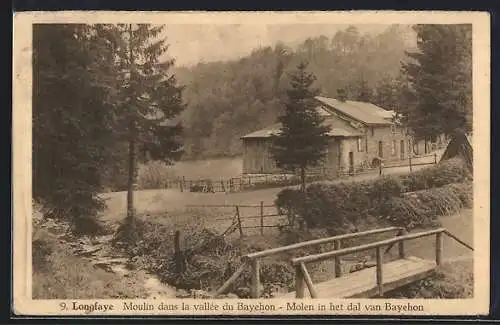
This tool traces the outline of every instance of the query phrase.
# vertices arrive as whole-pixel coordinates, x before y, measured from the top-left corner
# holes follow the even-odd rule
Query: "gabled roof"
[[[356,137],[364,135],[361,130],[358,130],[353,127],[346,126],[344,127],[332,127],[333,120],[330,118],[326,118],[323,124],[332,126],[328,134],[328,135],[332,137]],[[241,139],[256,138],[265,138],[270,137],[277,134],[281,128],[281,123],[275,123],[265,128],[251,133],[241,137]]]
[[[372,125],[388,125],[392,124],[392,120],[393,112],[386,110],[375,105],[374,104],[356,101],[342,101],[332,98],[317,96],[316,99],[330,109],[335,110],[356,120],[365,124]]]

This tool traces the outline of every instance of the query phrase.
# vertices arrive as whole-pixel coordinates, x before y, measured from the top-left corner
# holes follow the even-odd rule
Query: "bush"
[[[230,243],[220,236],[210,230],[194,224],[183,228],[181,232],[181,254],[177,265],[174,249],[174,231],[177,227],[162,223],[157,219],[136,218],[136,230],[137,238],[141,238],[134,247],[127,249],[131,257],[130,262],[133,267],[144,269],[158,276],[160,280],[181,289],[200,289],[210,291],[215,291],[239,268],[242,262],[242,256],[251,252],[269,248],[265,242],[257,241],[240,240],[240,242]],[[261,278],[271,284],[285,284],[293,286],[289,278],[293,277],[294,271],[291,265],[286,272],[283,263],[265,260],[261,265]],[[233,288],[242,298],[249,294],[250,268],[246,268],[242,275],[238,278]],[[280,272],[274,273],[277,268]],[[176,268],[180,265],[180,269]]]
[[[390,176],[384,176],[373,181],[328,184],[314,184],[309,186],[305,195],[298,190],[286,189],[279,193],[275,202],[280,212],[288,216],[296,224],[304,223],[308,228],[321,227],[326,227],[332,235],[344,232],[361,220],[375,214],[386,206],[393,196],[400,197],[403,191],[403,186],[397,178]]]
[[[443,186],[447,184],[464,182],[473,179],[465,164],[461,159],[455,158],[441,162],[437,165],[431,167],[427,167],[412,173],[410,173],[404,176],[401,176],[401,180],[405,187],[405,190],[409,192]]]
[[[384,217],[394,225],[401,226],[411,229],[418,226],[434,226],[438,224],[437,216],[453,214],[464,208],[471,208],[473,199],[472,183],[451,184],[438,188],[434,188],[410,193],[402,198],[392,198],[383,214]]]
[[[162,162],[158,161],[151,161],[146,163],[139,166],[137,181],[138,185],[140,189],[162,189],[171,187],[171,185],[175,176],[170,166]]]
[[[291,224],[298,229],[319,227],[326,228],[332,235],[348,232],[366,219],[378,218],[382,224],[386,223],[411,228],[436,224],[437,216],[451,214],[464,207],[470,207],[472,203],[472,183],[468,182],[456,184],[448,184],[447,182],[456,180],[463,181],[469,178],[467,170],[458,161],[452,161],[427,169],[416,175],[398,177],[392,176],[385,176],[369,181],[329,184],[313,184],[308,187],[305,195],[298,190],[286,189],[279,193],[275,202],[281,213],[287,215]],[[420,191],[415,192],[411,195],[403,195],[407,189],[424,188]],[[441,187],[427,188],[431,186],[441,185]]]

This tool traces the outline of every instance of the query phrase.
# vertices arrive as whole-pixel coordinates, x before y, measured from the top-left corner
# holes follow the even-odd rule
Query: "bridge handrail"
[[[246,255],[246,259],[247,258],[251,260],[256,258],[260,258],[304,247],[317,245],[344,239],[354,238],[393,231],[400,231],[404,229],[403,227],[389,227],[383,228],[370,230],[361,232],[350,233],[324,238],[317,239],[274,248],[252,253]]]
[[[306,263],[322,261],[329,258],[333,258],[337,259],[341,256],[375,248],[376,250],[376,279],[378,290],[378,295],[382,297],[384,292],[383,271],[383,257],[382,246],[391,245],[398,242],[400,246],[400,258],[404,256],[404,241],[434,235],[436,236],[436,265],[439,266],[442,262],[442,234],[447,235],[469,249],[474,250],[472,246],[469,245],[451,233],[445,228],[439,228],[437,229],[410,234],[401,234],[397,237],[367,244],[316,254],[291,259],[292,264],[295,266],[296,278],[296,298],[304,298],[304,284],[306,284],[312,298],[317,298],[317,294],[315,290],[309,274],[305,265]]]
[[[293,265],[296,265],[302,263],[307,263],[320,261],[325,260],[329,258],[338,256],[342,256],[363,251],[370,249],[388,245],[399,242],[403,241],[432,235],[445,232],[446,231],[445,227],[422,232],[403,235],[396,237],[371,243],[347,248],[337,250],[294,258],[291,260]]]

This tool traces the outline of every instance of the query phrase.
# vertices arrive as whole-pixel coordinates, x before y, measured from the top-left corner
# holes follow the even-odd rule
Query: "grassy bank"
[[[473,297],[474,278],[473,263],[473,259],[466,259],[443,264],[437,271],[435,275],[428,278],[387,293],[384,298],[413,298],[434,299],[438,298],[445,299],[465,299]]]

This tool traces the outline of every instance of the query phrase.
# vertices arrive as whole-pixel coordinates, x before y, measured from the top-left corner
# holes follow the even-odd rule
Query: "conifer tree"
[[[471,25],[425,25],[413,26],[417,34],[417,51],[406,53],[410,60],[402,65],[402,69],[408,79],[410,87],[406,93],[407,100],[409,104],[402,108],[408,124],[418,138],[432,138],[443,133],[450,135],[459,130],[466,133],[472,129],[472,67],[471,62],[472,50]]]
[[[135,234],[134,187],[136,179],[137,162],[140,158],[139,153],[146,154],[151,160],[162,160],[167,163],[178,160],[182,153],[182,145],[180,138],[182,129],[180,122],[175,122],[184,108],[182,100],[182,87],[178,85],[175,76],[169,72],[175,60],[161,60],[168,48],[164,39],[158,38],[165,27],[146,24],[132,25],[117,25],[123,41],[121,53],[122,88],[121,103],[119,111],[119,121],[123,138],[128,144],[127,216],[124,230],[127,238],[133,243]]]
[[[301,190],[305,193],[306,185],[306,174],[307,168],[319,165],[325,157],[328,144],[328,134],[330,127],[322,125],[324,119],[318,113],[316,109],[317,105],[314,98],[318,93],[317,89],[312,88],[315,78],[312,74],[307,72],[307,62],[301,62],[294,73],[290,75],[291,81],[291,88],[286,91],[287,97],[285,104],[285,113],[277,119],[282,124],[279,134],[273,135],[272,140],[271,153],[278,167],[293,171],[297,169],[300,171],[301,183]]]
[[[97,213],[105,206],[98,194],[101,189],[101,167],[109,161],[110,148],[114,140],[114,122],[113,109],[115,100],[114,85],[116,74],[114,63],[117,45],[113,33],[104,25],[62,24],[34,25],[33,34],[33,198],[41,202],[48,210],[47,216],[62,218],[70,222],[77,233],[96,233],[100,228],[96,218]]]

